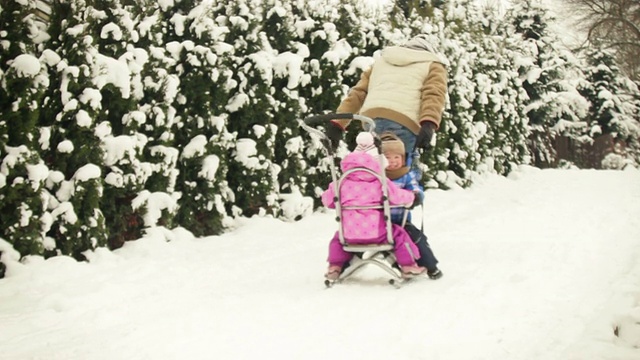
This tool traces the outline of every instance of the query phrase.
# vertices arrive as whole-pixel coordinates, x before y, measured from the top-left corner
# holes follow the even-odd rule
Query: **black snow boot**
[[[443,275],[442,271],[440,271],[437,267],[436,269],[430,270],[427,271],[427,274],[430,279],[435,280],[436,280],[442,277]]]

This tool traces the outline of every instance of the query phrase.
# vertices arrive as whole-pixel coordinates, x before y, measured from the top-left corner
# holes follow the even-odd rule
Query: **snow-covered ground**
[[[322,282],[328,243],[336,227],[331,212],[319,212],[293,224],[267,218],[244,219],[234,231],[218,237],[194,238],[184,231],[174,231],[170,243],[155,235],[129,243],[117,251],[100,250],[90,254],[90,263],[78,263],[64,256],[45,260],[33,256],[25,264],[11,263],[6,278],[0,280],[0,358],[5,360],[42,359],[86,360],[141,359],[300,359],[556,360],[640,360],[640,170],[614,171],[565,170],[541,170],[524,167],[508,178],[488,176],[468,190],[428,191],[423,216],[428,235],[445,275],[438,281],[418,280],[398,290],[387,284],[385,273],[373,266],[344,283],[327,290]]]

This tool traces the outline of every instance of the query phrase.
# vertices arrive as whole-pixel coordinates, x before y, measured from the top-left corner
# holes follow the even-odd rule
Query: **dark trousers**
[[[433,270],[437,268],[438,261],[435,256],[428,242],[427,236],[423,232],[410,222],[407,222],[404,227],[407,232],[411,238],[418,248],[420,253],[420,258],[416,261],[418,265],[426,267],[429,270]]]

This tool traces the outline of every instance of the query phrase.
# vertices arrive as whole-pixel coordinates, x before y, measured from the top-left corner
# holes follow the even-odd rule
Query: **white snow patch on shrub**
[[[16,57],[11,63],[11,68],[15,70],[17,75],[20,77],[33,77],[39,73],[41,69],[41,64],[39,60],[35,57],[29,54],[21,54]]]

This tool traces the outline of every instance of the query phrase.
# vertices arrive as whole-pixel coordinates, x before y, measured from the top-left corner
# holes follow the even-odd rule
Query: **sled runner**
[[[344,266],[339,276],[335,279],[325,279],[325,285],[329,287],[352,276],[364,267],[370,265],[374,265],[383,270],[390,277],[388,282],[398,288],[412,278],[402,274],[396,260],[394,253],[395,244],[393,236],[391,218],[391,208],[405,208],[403,226],[408,214],[408,207],[401,205],[390,205],[388,188],[383,157],[379,155],[380,167],[380,173],[365,167],[357,167],[347,170],[339,177],[337,173],[334,150],[328,137],[315,127],[334,119],[348,119],[359,120],[362,124],[365,132],[371,133],[379,150],[380,140],[373,130],[375,126],[372,118],[356,114],[325,114],[308,117],[299,125],[308,132],[318,137],[322,143],[330,159],[329,164],[336,195],[334,199],[339,240],[343,250],[354,255],[350,262]],[[366,245],[353,243],[345,235],[342,218],[345,211],[354,210],[374,210],[382,210],[386,229],[386,242],[378,244]],[[344,180],[353,172],[365,172],[375,177],[382,187],[382,196],[380,204],[368,206],[344,206],[340,198],[341,188]]]

